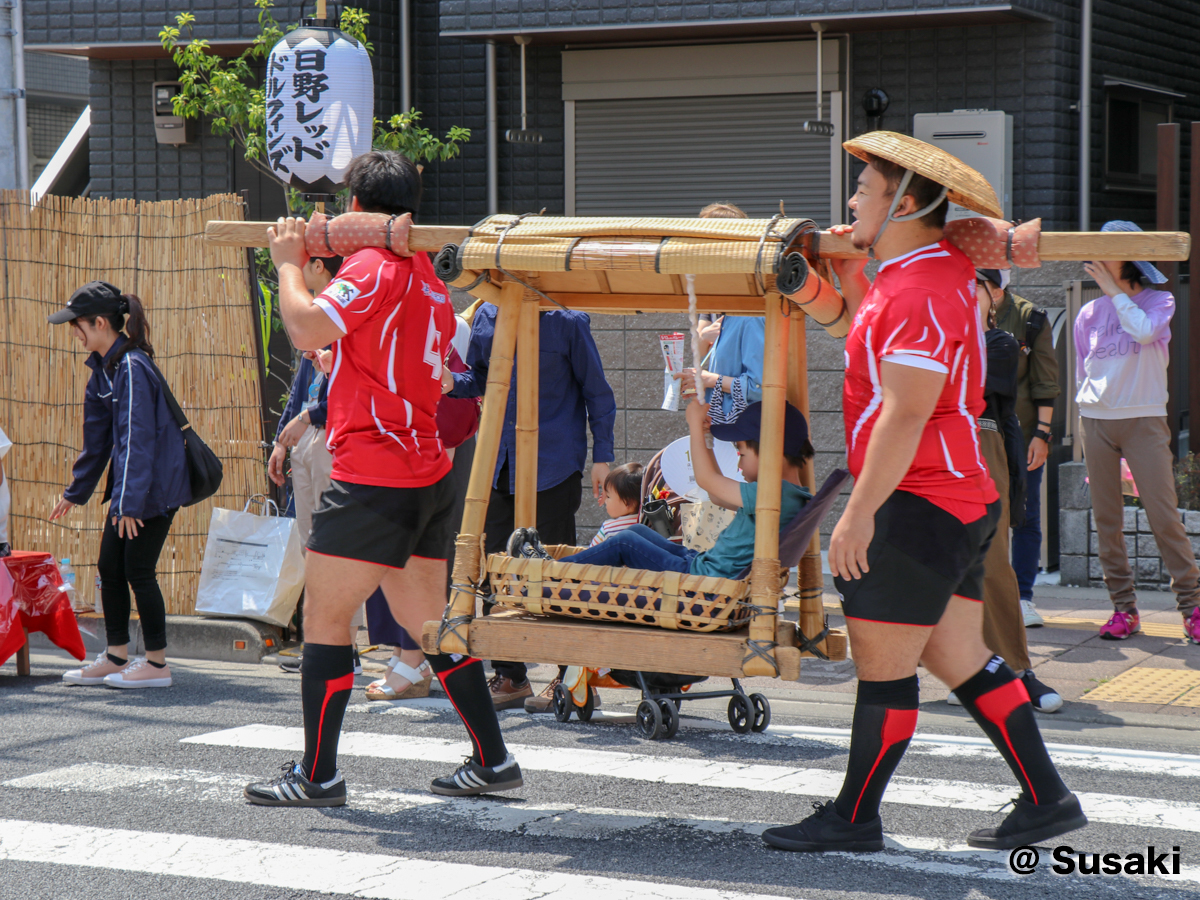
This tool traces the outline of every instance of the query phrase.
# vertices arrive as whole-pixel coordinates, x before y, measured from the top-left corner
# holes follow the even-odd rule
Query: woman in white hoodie
[[[1124,542],[1120,459],[1127,459],[1165,566],[1170,573],[1187,638],[1200,645],[1200,575],[1190,541],[1178,513],[1166,410],[1170,325],[1176,302],[1170,293],[1145,286],[1165,283],[1166,277],[1148,261],[1087,263],[1084,268],[1106,294],[1084,306],[1075,323],[1077,397],[1085,442],[1085,455],[1103,573],[1114,607],[1114,614],[1100,630],[1100,638],[1122,641],[1140,630],[1133,576]],[[1141,231],[1131,222],[1113,221],[1104,225],[1102,231]]]

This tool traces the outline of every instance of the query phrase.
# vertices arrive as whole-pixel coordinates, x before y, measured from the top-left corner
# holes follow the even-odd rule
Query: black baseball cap
[[[93,281],[81,287],[74,292],[65,308],[49,316],[48,321],[52,324],[63,324],[82,316],[111,316],[127,312],[126,302],[122,298],[122,291],[113,285],[102,281]]]
[[[711,432],[714,438],[732,443],[739,441],[760,441],[762,418],[762,402],[757,402],[747,407],[734,422],[724,424],[712,423]],[[794,405],[786,404],[784,430],[784,454],[788,456],[802,456],[809,438],[808,423],[803,415]]]

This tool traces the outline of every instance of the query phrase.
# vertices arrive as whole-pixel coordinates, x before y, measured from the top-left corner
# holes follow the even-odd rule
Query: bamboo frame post
[[[514,525],[518,528],[537,527],[538,436],[540,336],[540,297],[532,291],[526,291],[521,302],[517,338],[517,402]]]
[[[756,504],[755,555],[751,575],[751,600],[755,613],[749,624],[749,639],[758,650],[774,645],[779,591],[779,537],[787,377],[787,356],[790,319],[784,312],[785,300],[777,292],[768,292],[765,301],[765,344],[763,374],[762,423],[759,442],[759,467]],[[776,676],[776,665],[753,651],[746,658],[743,669],[746,676]]]
[[[822,599],[824,580],[821,567],[820,536],[819,532],[814,535],[798,567],[798,587],[800,607],[799,625],[804,636],[809,639],[820,633],[824,625],[824,612]],[[790,323],[789,339],[787,393],[789,402],[802,412],[811,425],[809,394],[808,390],[806,316],[799,316]],[[815,464],[810,459],[802,473],[802,482],[814,495],[816,491]]]
[[[506,283],[503,289],[492,344],[487,383],[475,453],[468,485],[461,528],[457,540],[448,615],[452,619],[471,620],[475,613],[476,596],[472,587],[479,575],[482,550],[482,537],[503,427],[513,369],[513,360],[523,289],[518,283]],[[448,627],[440,638],[438,649],[441,653],[469,653],[467,634]]]

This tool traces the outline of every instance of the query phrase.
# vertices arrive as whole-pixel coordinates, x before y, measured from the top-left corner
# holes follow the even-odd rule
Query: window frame
[[[1108,191],[1139,193],[1155,193],[1157,189],[1157,175],[1132,174],[1112,171],[1110,167],[1110,134],[1112,126],[1112,100],[1138,103],[1139,120],[1142,104],[1166,105],[1166,123],[1174,123],[1175,101],[1182,96],[1173,92],[1121,82],[1111,82],[1104,85],[1103,152],[1103,190]]]

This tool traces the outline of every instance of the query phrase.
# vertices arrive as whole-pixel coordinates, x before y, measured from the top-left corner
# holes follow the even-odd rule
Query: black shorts
[[[447,560],[455,533],[454,512],[455,486],[452,475],[448,474],[435,484],[417,488],[400,488],[358,484],[333,480],[330,488],[322,494],[320,505],[313,515],[308,549],[319,554],[362,561],[399,569],[404,567],[412,556],[437,560]]]
[[[985,558],[998,523],[1001,507],[999,499],[987,507],[986,515],[968,524],[927,500],[906,491],[895,491],[875,514],[875,533],[867,552],[869,571],[857,580],[834,579],[846,618],[890,623],[932,627],[938,623],[952,595],[982,602]]]

